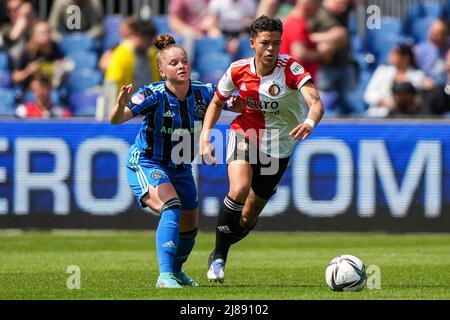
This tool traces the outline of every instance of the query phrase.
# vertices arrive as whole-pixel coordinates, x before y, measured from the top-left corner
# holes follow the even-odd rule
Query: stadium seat
[[[430,27],[432,23],[437,18],[433,17],[423,17],[425,18],[420,18],[415,20],[412,22],[411,31],[411,35],[414,39],[416,43],[419,43],[424,41],[427,39],[429,27]]]
[[[208,55],[215,52],[225,53],[226,49],[226,41],[224,37],[213,38],[209,37],[204,37],[195,40],[195,61],[203,55]]]
[[[9,58],[7,53],[5,52],[0,52],[0,70],[9,71]]]
[[[353,15],[349,18],[348,23],[348,28],[350,35],[356,35],[358,32],[358,21],[356,15]]]
[[[156,34],[161,34],[166,33],[170,34],[171,33],[171,29],[168,20],[168,16],[166,15],[158,15],[151,18],[151,21],[154,25],[156,30]]]
[[[15,95],[14,90],[8,89],[0,88],[0,116],[14,116],[15,112]]]
[[[86,52],[82,51],[81,52],[71,53],[70,54],[66,56],[69,60],[70,59],[75,62],[75,70],[86,69],[95,69],[97,66],[98,57],[96,53],[87,51]]]
[[[196,67],[195,69],[199,72],[201,77],[205,75],[210,73],[214,73],[218,71],[224,73],[227,69],[231,63],[231,59],[228,54],[224,53],[216,52],[212,52],[207,54],[201,55],[196,61]]]
[[[72,112],[73,116],[88,116],[90,117],[95,116],[96,110],[97,100],[100,94],[96,92],[86,91],[77,92],[73,93],[69,96],[69,107]]]
[[[122,15],[106,15],[104,18],[103,23],[105,31],[105,34],[114,33],[119,33],[120,24],[122,23],[123,19]]]
[[[387,34],[382,37],[376,37],[371,45],[371,48],[378,58],[384,55],[389,53],[389,51],[397,44],[402,43],[406,43],[411,40],[410,39],[404,36],[396,34]]]
[[[249,38],[248,36],[246,37],[241,37],[239,41],[239,45],[237,51],[236,57],[233,59],[236,60],[243,59],[254,55],[254,51],[250,46],[249,42]]]
[[[86,34],[76,34],[74,35],[65,35],[61,41],[59,45],[61,51],[62,51],[65,56],[74,52],[85,51],[95,51],[95,40],[90,36]]]
[[[8,71],[0,70],[0,88],[9,88],[11,85],[11,73]]]
[[[356,34],[350,36],[351,48],[352,52],[363,52],[365,48],[364,42],[360,36]]]
[[[439,3],[440,2],[432,1],[427,1],[422,4],[422,8],[423,16],[427,17],[431,17],[438,18],[442,17],[444,13],[444,6]]]
[[[91,69],[85,69],[81,70],[76,70],[71,73],[66,80],[65,84],[69,92],[74,92],[86,90],[94,87],[101,84],[103,76],[101,72],[97,70]]]
[[[403,30],[402,21],[398,18],[390,17],[386,17],[381,20],[381,29],[370,29],[367,31],[366,44],[368,49],[372,51],[378,51],[380,43],[383,43],[385,37],[390,35],[399,36],[402,34],[402,28]]]

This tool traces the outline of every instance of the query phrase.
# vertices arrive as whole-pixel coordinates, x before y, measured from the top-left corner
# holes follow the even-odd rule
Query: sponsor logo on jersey
[[[290,67],[291,70],[294,75],[300,75],[304,73],[304,69],[301,65],[296,62],[293,62]]]
[[[166,111],[163,115],[163,117],[167,117],[172,118],[175,116],[174,112],[171,110]]]
[[[276,96],[280,94],[281,90],[280,85],[279,87],[276,83],[272,84],[269,88],[269,93],[270,95],[275,97]]]
[[[280,104],[276,101],[258,101],[252,98],[246,97],[246,104],[248,109],[256,110],[269,111],[274,111],[278,109]]]

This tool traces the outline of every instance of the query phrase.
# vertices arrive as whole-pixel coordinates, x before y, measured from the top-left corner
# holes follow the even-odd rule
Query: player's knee
[[[189,240],[194,240],[196,237],[198,233],[198,228],[196,228],[193,230],[185,232],[181,232],[179,233],[179,237],[180,239]]]
[[[236,185],[230,186],[229,197],[236,201],[243,202],[245,202],[249,194],[251,187],[249,184],[240,184]]]
[[[180,198],[172,198],[164,203],[160,206],[158,211],[160,215],[163,214],[164,211],[169,210],[177,210],[181,211],[181,201],[178,199]]]
[[[257,216],[246,216],[242,215],[240,220],[240,224],[242,228],[249,229],[255,226],[257,222],[258,218]]]

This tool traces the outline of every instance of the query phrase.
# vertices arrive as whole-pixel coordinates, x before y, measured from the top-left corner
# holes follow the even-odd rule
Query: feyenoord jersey
[[[288,55],[279,55],[276,66],[268,75],[261,77],[256,74],[254,57],[240,60],[233,62],[220,81],[216,90],[218,97],[222,100],[228,99],[236,88],[245,104],[243,113],[232,122],[230,129],[244,135],[256,143],[261,151],[274,157],[283,158],[290,156],[295,145],[289,134],[293,129],[304,121],[303,101],[299,90],[307,81],[313,79],[295,59]]]

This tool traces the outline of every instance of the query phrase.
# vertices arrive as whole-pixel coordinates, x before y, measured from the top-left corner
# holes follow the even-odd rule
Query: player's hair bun
[[[160,50],[162,50],[172,45],[176,44],[176,43],[175,39],[171,36],[167,34],[161,34],[163,35],[159,35],[155,38],[154,43],[155,47],[159,49]]]

